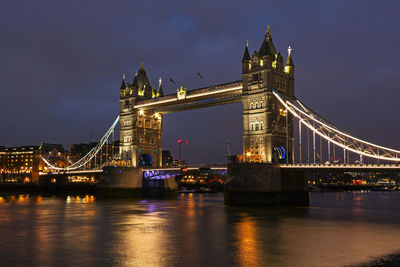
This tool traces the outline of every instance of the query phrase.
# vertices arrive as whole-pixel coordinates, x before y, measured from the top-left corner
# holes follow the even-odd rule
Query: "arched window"
[[[263,101],[260,101],[260,108],[264,107],[263,106]]]
[[[254,107],[253,102],[251,102],[250,105],[250,109],[253,109]]]
[[[259,123],[255,123],[255,130],[258,131],[259,129]]]

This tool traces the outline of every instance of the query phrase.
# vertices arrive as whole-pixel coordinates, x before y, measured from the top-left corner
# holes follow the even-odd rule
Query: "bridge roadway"
[[[198,170],[202,168],[208,168],[215,171],[221,170],[225,170],[227,169],[225,165],[189,165],[190,166],[182,167],[172,167],[150,168],[142,168],[143,172],[156,171],[183,171],[187,170],[189,171],[194,170]],[[56,175],[76,175],[95,174],[99,174],[103,173],[103,169],[97,169],[93,170],[77,170],[65,171],[43,172],[39,172],[39,176]]]
[[[400,172],[400,164],[345,164],[341,163],[337,164],[320,164],[297,163],[293,164],[280,164],[279,167],[283,169],[289,169],[301,171],[317,171],[321,170],[344,171],[354,172],[385,171],[391,171]],[[198,170],[202,168],[207,168],[213,171],[220,171],[227,170],[226,165],[213,165],[209,166],[205,165],[190,165],[185,167],[172,167],[150,168],[143,168],[143,172],[158,172],[160,171],[165,172],[172,171],[170,172]],[[103,173],[102,169],[98,170],[77,170],[67,171],[45,172],[39,172],[39,176],[54,175],[67,175],[90,174],[98,174]]]
[[[242,101],[242,80],[220,84],[193,90],[187,90],[178,100],[178,94],[176,93],[160,97],[137,102],[134,108],[143,110],[150,109],[163,114],[187,110],[233,103],[240,102]]]
[[[345,164],[341,163],[335,164],[320,164],[298,163],[294,164],[281,164],[279,168],[286,169],[298,170],[309,171],[327,170],[338,171],[361,172],[378,171],[395,171],[400,172],[400,164]]]

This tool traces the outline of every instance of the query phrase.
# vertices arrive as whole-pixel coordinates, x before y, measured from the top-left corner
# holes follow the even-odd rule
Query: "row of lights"
[[[160,119],[161,119],[161,116],[157,111],[154,115],[155,118]],[[140,109],[142,110],[139,110],[139,114],[140,116],[144,115],[144,110]]]

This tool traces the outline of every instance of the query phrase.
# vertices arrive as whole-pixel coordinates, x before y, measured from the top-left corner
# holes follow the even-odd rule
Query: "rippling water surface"
[[[340,266],[365,262],[380,256],[400,252],[400,192],[370,192],[368,193],[311,193],[311,207],[240,208],[223,206],[223,194],[198,194],[180,195],[178,200],[97,200],[92,197],[58,197],[16,196],[0,197],[0,266],[184,266]]]

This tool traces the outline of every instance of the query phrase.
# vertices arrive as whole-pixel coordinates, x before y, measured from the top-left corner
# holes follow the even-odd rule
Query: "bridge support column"
[[[177,196],[178,185],[176,181],[175,182],[175,177],[169,177],[171,178],[161,179],[143,179],[143,197],[158,198],[176,198]]]
[[[100,198],[139,198],[142,196],[143,178],[143,172],[141,168],[117,167],[118,168],[110,167],[105,167],[104,170],[104,174],[97,185],[97,196]]]
[[[228,171],[224,194],[225,196],[225,204],[230,205],[258,206],[269,205],[295,205],[304,206],[309,204],[309,194],[307,181],[304,175],[301,171],[292,171],[280,169],[279,165],[268,163],[241,163],[236,162],[228,164]]]

